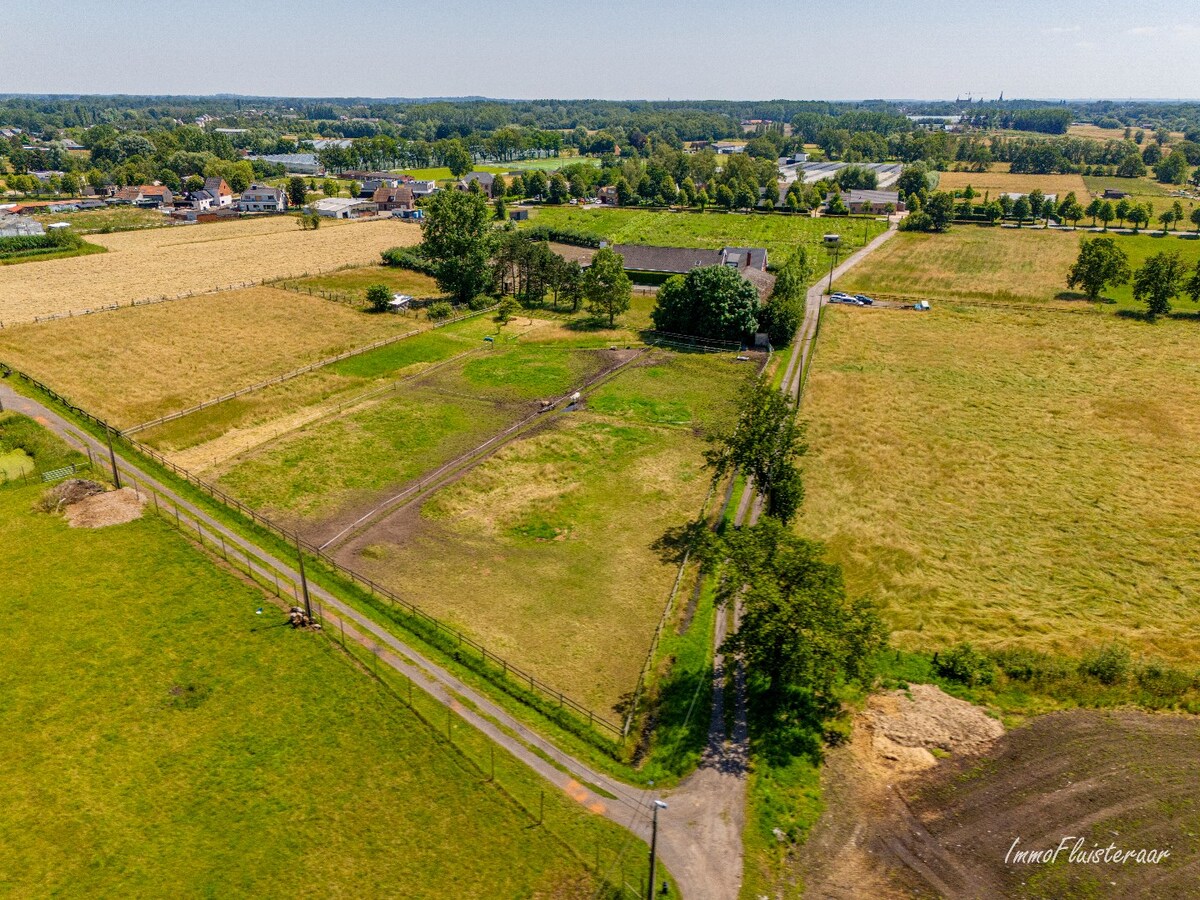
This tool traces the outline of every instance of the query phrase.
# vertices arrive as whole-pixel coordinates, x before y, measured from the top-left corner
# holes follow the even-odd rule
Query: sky
[[[1200,95],[1200,0],[956,0],[606,0],[513,0],[509,2],[377,0],[16,0],[4,3],[0,55],[5,61],[0,93],[234,94],[299,97],[448,97],[652,99],[952,99],[958,96],[1022,98],[1194,98]]]

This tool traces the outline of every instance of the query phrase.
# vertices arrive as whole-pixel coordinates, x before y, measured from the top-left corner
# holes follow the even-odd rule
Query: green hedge
[[[522,231],[532,240],[541,240],[592,248],[598,248],[605,239],[603,235],[592,232],[576,229],[543,225],[534,225]]]

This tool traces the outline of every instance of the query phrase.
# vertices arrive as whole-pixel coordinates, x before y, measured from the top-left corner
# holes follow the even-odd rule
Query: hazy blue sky
[[[1200,94],[1200,7],[1196,0],[994,0],[732,0],[607,0],[518,0],[514,2],[369,0],[40,0],[5,3],[0,36],[4,92],[73,93],[226,93],[302,96],[483,96],[518,98],[952,98],[958,95],[1022,97],[1195,97]]]

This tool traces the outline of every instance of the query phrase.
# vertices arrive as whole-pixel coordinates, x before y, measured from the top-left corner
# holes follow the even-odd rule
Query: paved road
[[[733,732],[725,733],[725,658],[718,652],[733,617],[724,609],[718,612],[714,641],[717,648],[709,742],[698,770],[672,791],[659,793],[629,786],[593,769],[556,747],[488,699],[319,586],[310,585],[312,598],[320,604],[326,624],[377,653],[379,660],[390,666],[587,809],[612,820],[648,842],[651,804],[661,797],[671,804],[659,822],[659,855],[688,900],[736,900],[741,886],[747,737],[739,674]],[[292,581],[300,579],[290,560],[279,559],[231,530],[118,454],[117,465],[122,477],[153,491],[176,506],[188,526],[199,529],[203,537],[244,553],[248,564],[269,580],[273,569]],[[107,458],[107,447],[38,402],[17,393],[0,380],[0,404],[31,416],[78,448],[90,448],[98,462]],[[808,292],[805,315],[783,381],[783,389],[798,397],[803,371],[813,347],[824,282]],[[749,484],[739,500],[737,523],[756,520],[762,504]],[[833,274],[836,279],[895,233],[889,230],[845,261]],[[616,799],[605,797],[587,785],[598,787]]]

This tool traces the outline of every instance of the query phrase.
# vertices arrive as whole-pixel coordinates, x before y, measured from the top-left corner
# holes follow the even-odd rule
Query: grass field
[[[990,192],[991,199],[997,199],[1001,193],[1010,192],[1026,193],[1039,188],[1046,194],[1056,194],[1060,201],[1070,192],[1074,192],[1085,207],[1091,198],[1082,176],[1074,174],[1064,175],[1027,175],[993,171],[988,173],[966,172],[940,172],[938,188],[944,191],[960,191],[970,185],[981,199],[985,192]]]
[[[722,213],[697,213],[561,206],[540,208],[532,213],[529,223],[572,228],[594,232],[615,243],[692,247],[716,249],[725,246],[751,246],[767,248],[771,264],[782,265],[791,251],[801,243],[824,258],[824,250],[819,248],[824,233],[843,234],[844,246],[853,250],[885,230],[885,222],[864,219],[813,218],[787,215]]]
[[[76,247],[62,249],[52,248],[39,248],[31,251],[0,254],[0,266],[15,266],[30,263],[43,263],[105,253],[106,249],[98,244],[87,241],[83,241]]]
[[[259,591],[217,568],[161,520],[150,518],[100,530],[72,529],[60,518],[32,511],[41,486],[0,491],[7,622],[0,639],[5,665],[0,676],[0,750],[6,762],[0,776],[5,802],[0,810],[0,892],[14,896],[363,896],[546,897],[590,895],[589,877],[559,838],[577,841],[590,860],[597,837],[609,856],[620,835],[557,791],[546,790],[546,827],[536,828],[504,791],[535,805],[542,782],[497,753],[501,790],[467,765],[422,723],[317,635],[264,627],[283,618]]]
[[[69,222],[73,230],[83,233],[92,233],[107,229],[116,231],[173,225],[172,219],[158,210],[145,209],[128,206],[117,206],[101,209],[59,213],[42,212],[33,214],[33,218],[45,224],[60,222]]]
[[[1080,239],[1095,236],[1081,231],[956,226],[946,235],[900,233],[834,284],[840,290],[942,300],[1035,303],[1081,308],[1078,292],[1068,292],[1066,274],[1077,255]],[[1178,251],[1190,267],[1200,260],[1200,241],[1169,235],[1165,237],[1144,232],[1138,235],[1112,234],[1119,246],[1127,252],[1133,269],[1142,264],[1147,257],[1162,250]],[[1106,305],[1101,309],[1141,309],[1133,298],[1130,284],[1106,290],[1105,296],[1116,302],[1116,306]],[[1184,295],[1175,302],[1176,309],[1192,311],[1200,308]]]
[[[942,305],[924,317],[887,310],[827,310],[804,406],[811,449],[805,465],[807,497],[799,529],[828,543],[832,557],[844,565],[850,592],[878,598],[902,648],[937,648],[964,639],[990,646],[1018,645],[1071,654],[1114,639],[1143,654],[1194,667],[1200,660],[1200,614],[1194,602],[1200,583],[1189,549],[1200,526],[1200,365],[1193,323],[1166,322],[1153,326],[1109,316],[1081,316],[986,309],[959,311]]]
[[[434,279],[426,275],[401,268],[378,265],[372,265],[333,272],[287,282],[286,287],[301,290],[328,291],[364,295],[367,288],[375,284],[384,284],[394,292],[403,293],[419,298],[435,297],[442,295]]]
[[[483,351],[483,337],[493,334],[499,346],[507,346],[512,340],[501,334],[490,317],[480,316],[420,334],[318,369],[287,381],[205,409],[138,434],[142,441],[173,456],[176,462],[195,472],[217,470],[224,462],[267,441],[329,415],[363,393],[419,373],[428,366],[469,351]]]
[[[384,248],[418,242],[419,228],[393,219],[350,223],[325,222],[317,232],[301,231],[294,216],[265,218],[98,235],[89,238],[109,251],[98,255],[50,261],[34,266],[11,266],[0,268],[0,323],[27,321],[35,316],[89,309],[115,303],[211,290],[216,286],[311,273],[352,263],[375,264]]]
[[[454,623],[490,648],[587,704],[606,711],[633,688],[677,569],[653,545],[668,529],[682,525],[697,514],[709,488],[703,466],[704,433],[731,414],[731,397],[748,370],[725,356],[676,355],[656,350],[652,363],[627,370],[588,397],[585,411],[567,414],[542,431],[508,446],[424,503],[389,517],[348,544],[339,554],[343,561],[393,588],[433,614]]]
[[[366,314],[328,300],[273,288],[262,287],[202,295],[188,299],[15,328],[0,330],[0,360],[39,378],[90,411],[125,428],[372,341],[419,327],[415,320],[398,316]]]
[[[475,447],[492,435],[538,409],[536,399],[562,396],[617,360],[605,351],[544,350],[540,348],[517,346],[471,356],[368,404],[298,430],[247,455],[236,458],[221,470],[220,484],[248,504],[297,527],[317,528],[339,513],[352,512],[351,519],[414,480]]]
[[[1085,176],[1084,180],[1093,196],[1101,196],[1106,189],[1120,190],[1130,194],[1129,200],[1142,206],[1149,204],[1154,208],[1154,216],[1166,209],[1171,208],[1176,201],[1180,202],[1184,210],[1185,220],[1174,227],[1182,230],[1195,229],[1190,220],[1191,210],[1195,208],[1197,202],[1189,197],[1172,196],[1173,192],[1179,190],[1176,186],[1160,184],[1151,177],[1135,178],[1124,178],[1101,176]],[[1151,228],[1158,224],[1152,221]]]

